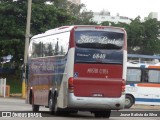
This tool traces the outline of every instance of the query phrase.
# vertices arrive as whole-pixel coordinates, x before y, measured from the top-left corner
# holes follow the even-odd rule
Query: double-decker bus
[[[126,90],[126,103],[125,107],[128,108],[130,108],[133,104],[152,105],[160,105],[160,61],[159,63],[160,56],[143,55],[135,54],[128,54],[127,72],[127,76],[126,81],[127,81]]]
[[[73,26],[65,26],[54,29],[49,30],[44,33],[33,36],[30,41],[28,56],[28,69],[27,96],[27,100],[32,106],[33,111],[38,111],[40,106],[44,106],[49,107],[50,112],[56,114],[62,112],[66,112],[89,111],[95,115],[95,117],[110,117],[111,110],[116,110],[123,109],[125,105],[125,89],[127,54],[127,40],[126,31],[122,28],[107,26],[82,26],[77,25]]]

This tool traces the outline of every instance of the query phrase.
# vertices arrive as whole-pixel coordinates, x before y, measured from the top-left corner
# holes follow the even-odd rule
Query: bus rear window
[[[76,31],[75,34],[76,47],[87,48],[104,49],[121,49],[123,47],[124,41],[124,33],[120,33],[111,31]]]

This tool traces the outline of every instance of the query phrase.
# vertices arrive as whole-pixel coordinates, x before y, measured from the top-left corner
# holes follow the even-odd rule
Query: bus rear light
[[[122,92],[125,92],[125,86],[122,86]]]
[[[74,81],[73,77],[70,77],[68,80],[68,86],[69,92],[73,93],[74,91]]]
[[[125,81],[123,79],[122,84],[122,92],[125,92]]]

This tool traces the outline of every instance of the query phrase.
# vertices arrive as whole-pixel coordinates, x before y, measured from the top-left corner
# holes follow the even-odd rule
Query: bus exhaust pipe
[[[114,105],[118,108],[120,107],[120,104],[118,103]]]

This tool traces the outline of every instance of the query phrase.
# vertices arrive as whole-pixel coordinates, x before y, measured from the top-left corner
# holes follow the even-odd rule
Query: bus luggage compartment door
[[[124,83],[122,79],[111,79],[95,78],[75,78],[74,81],[74,95],[78,97],[109,97],[116,98],[121,96],[122,92],[122,88]]]

